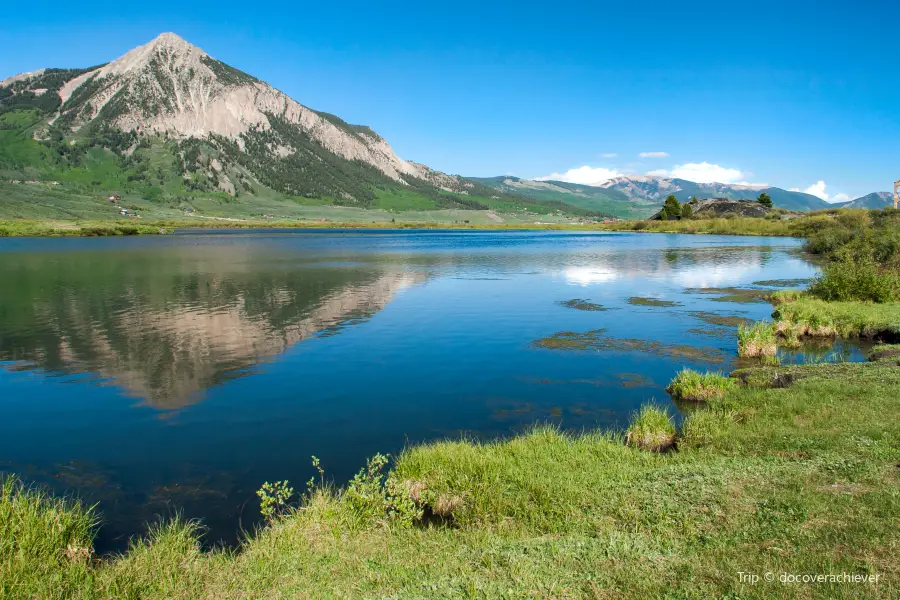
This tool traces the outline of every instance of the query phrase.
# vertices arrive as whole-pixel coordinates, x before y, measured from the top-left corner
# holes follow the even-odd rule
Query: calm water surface
[[[488,438],[512,434],[538,422],[554,422],[568,429],[623,426],[634,409],[651,398],[673,407],[663,387],[682,366],[728,370],[737,365],[735,327],[716,317],[768,318],[772,306],[718,287],[769,288],[772,280],[807,279],[817,271],[799,255],[799,241],[789,239],[633,234],[446,232],[315,232],[200,233],[120,239],[10,239],[0,241],[0,469],[101,504],[104,522],[98,541],[99,549],[119,548],[149,521],[178,509],[208,525],[208,541],[234,541],[240,527],[251,527],[258,513],[254,492],[265,480],[289,479],[300,487],[312,474],[309,457],[317,454],[329,475],[343,483],[375,452],[397,452],[410,443],[466,435]],[[860,359],[860,349],[849,346],[823,351],[824,358]],[[577,298],[608,310],[584,310],[563,304]],[[672,302],[675,306],[649,306],[632,296]],[[784,360],[805,360],[807,355],[786,355]]]

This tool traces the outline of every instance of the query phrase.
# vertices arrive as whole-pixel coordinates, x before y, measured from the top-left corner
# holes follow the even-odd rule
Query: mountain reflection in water
[[[312,336],[326,334],[369,317],[389,303],[396,292],[426,278],[421,271],[326,266],[296,269],[282,262],[268,263],[250,260],[234,248],[227,247],[190,252],[161,251],[155,256],[138,255],[119,261],[100,260],[91,253],[68,255],[65,259],[49,254],[28,255],[23,262],[0,262],[0,280],[8,284],[0,302],[0,360],[16,362],[11,369],[41,369],[58,373],[91,373],[160,409],[174,409],[202,400],[204,391],[225,381],[251,373],[253,366]]]

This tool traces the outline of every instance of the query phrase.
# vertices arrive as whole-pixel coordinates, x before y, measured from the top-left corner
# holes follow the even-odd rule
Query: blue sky
[[[888,190],[900,171],[900,2],[759,1],[755,2],[557,2],[536,4],[504,2],[293,2],[285,5],[245,2],[62,2],[16,3],[0,15],[0,77],[47,66],[74,67],[106,62],[166,31],[174,31],[213,56],[265,80],[307,106],[336,114],[351,122],[370,125],[390,141],[399,155],[447,172],[475,176],[513,174],[524,177],[557,175],[586,183],[616,174],[660,172],[692,178],[762,183],[817,192],[831,200]]]

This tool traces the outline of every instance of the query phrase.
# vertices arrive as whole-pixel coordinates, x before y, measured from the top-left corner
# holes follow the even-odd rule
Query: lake
[[[246,231],[234,230],[132,238],[0,239],[0,470],[98,504],[103,517],[97,549],[120,549],[149,522],[178,510],[208,526],[207,542],[232,542],[259,519],[255,492],[264,481],[289,479],[299,490],[314,473],[309,457],[318,455],[328,476],[341,485],[375,452],[396,453],[407,445],[440,438],[468,436],[487,439],[514,434],[534,424],[550,422],[567,429],[623,427],[636,407],[652,398],[677,412],[663,388],[682,366],[728,371],[736,367],[736,323],[768,318],[773,308],[758,293],[786,286],[802,287],[817,271],[800,253],[800,240],[780,238],[555,232],[363,231]],[[845,346],[782,356],[785,361],[862,359],[860,347]]]

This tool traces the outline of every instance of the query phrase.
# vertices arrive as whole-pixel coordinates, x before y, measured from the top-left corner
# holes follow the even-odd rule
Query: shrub
[[[260,512],[265,519],[270,522],[281,517],[287,512],[290,500],[294,494],[294,489],[290,487],[288,481],[277,481],[273,483],[265,482],[260,489],[256,492],[260,500]]]
[[[661,452],[672,448],[674,444],[676,431],[671,415],[663,408],[653,405],[644,405],[632,421],[626,432],[626,445],[648,451]]]
[[[712,399],[724,397],[727,391],[734,387],[734,380],[717,373],[701,373],[688,369],[683,369],[669,384],[666,390],[675,400],[683,400],[699,402],[706,402]]]
[[[760,358],[773,357],[777,354],[777,347],[775,330],[771,323],[767,322],[757,322],[750,326],[740,325],[738,333],[738,355],[741,357],[756,357]]]
[[[848,251],[837,261],[826,266],[822,275],[811,284],[809,293],[824,300],[833,301],[844,301],[857,300],[877,302],[890,302],[900,297],[900,273],[888,268],[880,268],[872,256],[860,255]]]

